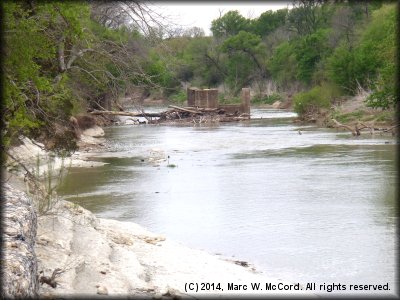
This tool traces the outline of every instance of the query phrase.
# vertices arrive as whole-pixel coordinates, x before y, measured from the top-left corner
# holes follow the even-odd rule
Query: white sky
[[[148,5],[164,16],[168,17],[171,21],[184,27],[202,27],[206,35],[211,35],[210,29],[212,20],[217,19],[220,15],[220,9],[223,15],[231,10],[238,10],[245,18],[257,18],[259,15],[268,10],[277,10],[290,6],[291,1],[266,1],[262,2],[242,1],[235,1],[231,2],[227,1],[218,2],[218,1],[213,2],[209,1],[199,2],[191,2],[187,1],[177,2],[159,2],[155,1],[150,5]]]

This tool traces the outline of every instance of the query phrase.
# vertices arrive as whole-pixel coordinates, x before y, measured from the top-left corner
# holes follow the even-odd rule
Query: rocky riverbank
[[[256,293],[251,291],[227,291],[228,283],[243,284],[249,285],[253,282],[279,282],[269,278],[249,267],[243,267],[225,259],[199,250],[190,249],[167,238],[148,231],[135,223],[96,218],[93,214],[81,207],[62,200],[57,207],[57,214],[39,218],[36,253],[38,260],[38,269],[50,278],[55,270],[59,269],[60,275],[55,276],[56,288],[46,283],[40,287],[40,295],[53,297],[65,295],[96,296],[101,295],[120,296],[124,295],[157,297],[167,296],[171,297],[213,295],[223,296],[232,295],[250,295]],[[195,292],[185,291],[185,283],[219,283],[224,291],[207,290]],[[290,294],[304,294],[304,291],[285,291]]]
[[[3,214],[2,259],[1,263],[2,275],[2,290],[4,298],[15,297],[24,298],[37,296],[39,287],[37,275],[37,261],[35,251],[35,242],[37,230],[37,215],[33,207],[32,200],[24,193],[16,189],[7,183],[2,183],[3,199]]]

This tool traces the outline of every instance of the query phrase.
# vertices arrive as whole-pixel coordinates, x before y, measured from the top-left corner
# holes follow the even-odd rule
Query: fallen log
[[[137,113],[133,112],[117,111],[102,111],[97,110],[90,112],[90,114],[97,115],[118,115],[123,116],[142,117],[159,117],[162,115],[159,113]]]
[[[183,107],[188,110],[192,110],[196,109],[196,111],[205,112],[216,112],[220,110],[219,108],[204,108],[196,107],[198,108],[194,107]]]
[[[182,111],[187,112],[194,114],[203,114],[202,112],[193,110],[180,107],[172,105],[167,106],[173,108],[174,108],[174,109]]]

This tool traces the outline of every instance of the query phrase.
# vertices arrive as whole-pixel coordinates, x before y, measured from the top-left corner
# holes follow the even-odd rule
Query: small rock
[[[125,125],[136,125],[140,123],[136,120],[131,119],[127,119],[125,122]]]
[[[160,236],[158,237],[150,237],[144,238],[144,240],[147,244],[148,243],[155,245],[159,242],[165,241],[165,237]]]
[[[106,287],[102,286],[99,286],[97,289],[97,294],[102,295],[108,295],[108,291]]]
[[[105,275],[106,273],[106,271],[100,271],[100,273]]]
[[[274,109],[278,109],[280,107],[281,103],[281,101],[275,101],[272,105],[272,106]]]
[[[105,135],[104,130],[100,127],[96,125],[83,131],[82,134],[85,135],[92,137],[101,137]]]
[[[173,299],[177,299],[181,298],[180,296],[180,292],[177,290],[167,286],[167,287],[160,291],[162,295],[163,296],[168,297],[172,297]]]

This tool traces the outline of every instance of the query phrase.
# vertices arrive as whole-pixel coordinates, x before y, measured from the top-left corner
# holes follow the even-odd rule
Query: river
[[[108,151],[94,154],[94,159],[108,163],[102,167],[88,168],[72,168],[59,191],[66,198],[90,210],[100,217],[134,222],[188,246],[251,262],[261,271],[274,278],[302,283],[381,284],[389,283],[393,293],[395,287],[396,251],[397,247],[395,199],[396,173],[396,147],[394,139],[366,133],[356,138],[347,132],[293,123],[294,113],[267,109],[254,109],[251,116],[263,119],[209,126],[204,125],[182,126],[147,125],[110,127],[105,129],[106,137],[111,147]],[[166,162],[149,162],[148,158],[169,157]]]

